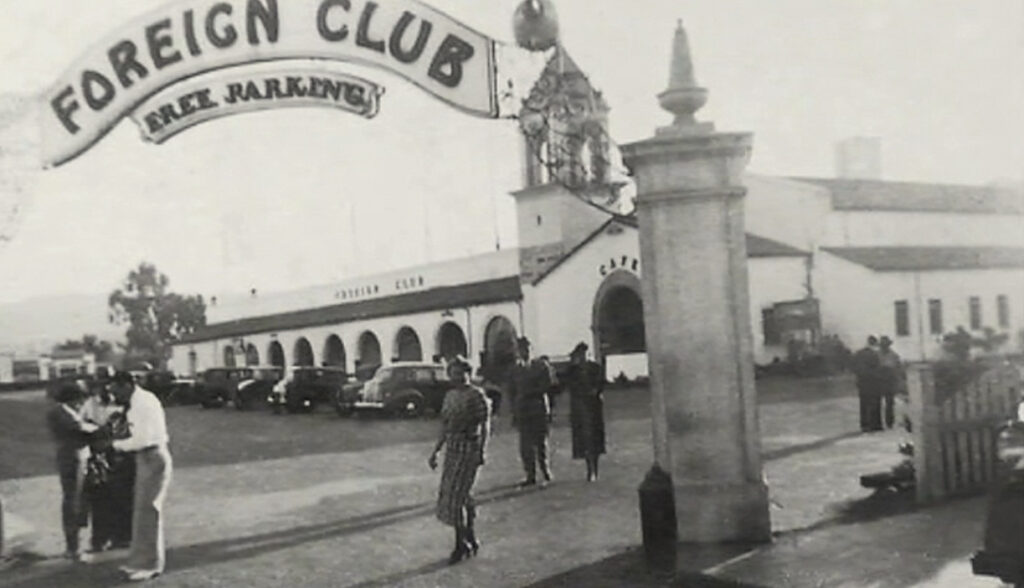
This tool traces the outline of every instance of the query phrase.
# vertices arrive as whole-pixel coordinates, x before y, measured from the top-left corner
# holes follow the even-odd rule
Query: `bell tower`
[[[557,46],[538,80],[533,87],[520,112],[522,147],[523,188],[512,194],[517,200],[521,274],[524,280],[532,280],[564,255],[608,219],[608,213],[591,203],[607,208],[616,207],[616,189],[611,180],[611,147],[608,130],[608,105],[563,47]]]

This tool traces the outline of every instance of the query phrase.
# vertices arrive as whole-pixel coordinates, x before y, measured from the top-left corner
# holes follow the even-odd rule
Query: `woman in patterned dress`
[[[436,512],[437,518],[443,523],[455,528],[455,547],[449,558],[449,564],[454,564],[469,556],[476,554],[479,548],[474,529],[476,509],[471,493],[479,467],[484,463],[485,448],[490,432],[490,404],[484,392],[470,383],[471,366],[463,357],[455,357],[447,366],[448,376],[456,386],[446,394],[441,411],[442,428],[433,452],[427,461],[431,469],[436,469],[438,452],[444,447],[445,454]]]

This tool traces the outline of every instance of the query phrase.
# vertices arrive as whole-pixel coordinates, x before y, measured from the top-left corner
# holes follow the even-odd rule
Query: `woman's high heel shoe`
[[[471,536],[467,541],[468,545],[468,549],[470,550],[472,556],[477,556],[480,546],[480,545],[476,538]]]
[[[449,557],[448,564],[453,565],[469,557],[471,552],[468,544],[464,542],[460,542],[452,552]]]

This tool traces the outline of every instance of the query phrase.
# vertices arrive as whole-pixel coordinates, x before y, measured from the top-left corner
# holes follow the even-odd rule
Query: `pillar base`
[[[707,543],[748,542],[766,543],[771,541],[771,528],[769,511],[768,488],[765,483],[747,483],[743,484],[729,483],[676,483],[674,490],[679,542]]]

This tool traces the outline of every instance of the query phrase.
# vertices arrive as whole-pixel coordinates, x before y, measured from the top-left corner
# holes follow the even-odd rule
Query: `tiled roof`
[[[791,179],[824,187],[831,191],[833,209],[843,211],[883,211],[964,213],[1024,215],[1024,196],[1010,189],[994,187],[869,180],[806,178],[796,177]]]
[[[876,271],[927,271],[1014,268],[1024,268],[1024,248],[1004,247],[825,247],[821,250]]]
[[[809,253],[783,243],[748,233],[746,239],[747,254],[748,258],[788,257],[807,257]],[[638,228],[638,222],[635,216],[616,216],[611,218],[578,244],[533,281],[533,285],[537,285],[576,253],[605,231],[610,224],[617,223],[634,228]]]
[[[479,305],[483,304],[522,300],[522,293],[518,275],[505,278],[433,289],[367,300],[263,316],[251,317],[209,325],[182,339],[181,343],[191,343],[263,333],[342,323],[373,318]]]

